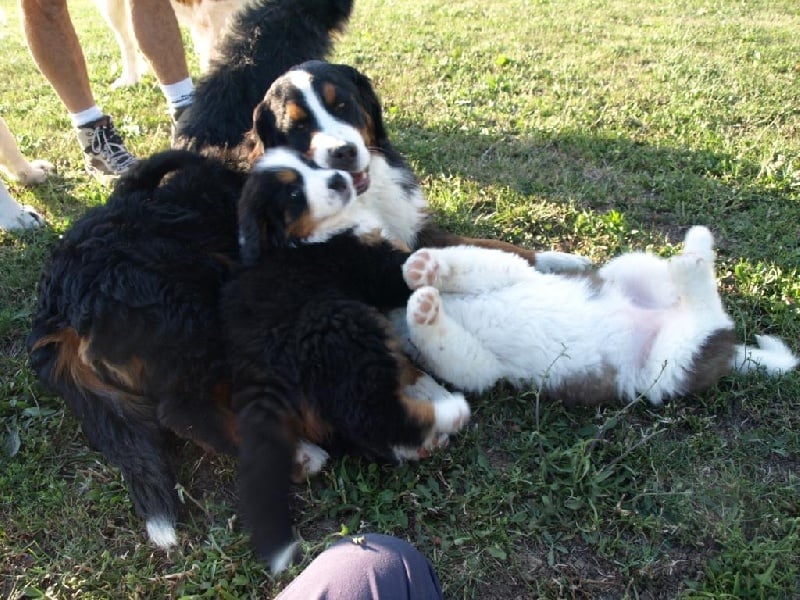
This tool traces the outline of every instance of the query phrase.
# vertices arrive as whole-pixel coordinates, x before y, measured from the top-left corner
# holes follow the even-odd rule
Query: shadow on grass
[[[554,135],[542,134],[529,137],[483,135],[473,132],[431,131],[409,125],[396,128],[395,143],[412,161],[419,177],[456,176],[476,183],[479,187],[492,186],[508,187],[516,193],[553,203],[573,203],[577,210],[604,213],[614,210],[622,213],[632,229],[660,231],[673,243],[681,242],[683,230],[694,224],[706,224],[714,230],[721,254],[753,261],[771,262],[785,268],[792,268],[800,263],[800,199],[790,170],[776,162],[775,169],[741,161],[728,154],[655,146],[622,137],[606,137],[578,132]]]

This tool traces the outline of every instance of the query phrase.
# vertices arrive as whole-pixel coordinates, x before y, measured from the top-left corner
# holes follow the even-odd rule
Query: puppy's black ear
[[[354,68],[348,67],[351,72],[351,76],[356,85],[357,91],[360,97],[362,107],[364,108],[371,123],[371,127],[375,138],[375,143],[379,143],[386,140],[387,136],[382,117],[382,107],[370,79]]]
[[[269,98],[267,97],[255,107],[253,114],[253,129],[256,135],[264,149],[275,147],[285,143],[285,137],[278,129],[275,115],[270,106]]]
[[[285,225],[279,215],[279,211],[275,205],[277,184],[272,173],[255,171],[248,177],[239,200],[238,211],[240,259],[243,265],[248,266],[254,265],[268,247],[281,245],[286,242]]]

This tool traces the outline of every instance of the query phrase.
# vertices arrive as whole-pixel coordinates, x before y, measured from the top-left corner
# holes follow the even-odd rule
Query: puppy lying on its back
[[[667,260],[638,252],[617,257],[599,270],[596,278],[536,273],[517,257],[496,251],[462,247],[420,250],[404,264],[405,279],[415,291],[407,306],[407,322],[411,340],[432,372],[464,390],[482,391],[502,379],[518,385],[533,383],[547,395],[584,403],[595,403],[619,399],[629,401],[642,394],[655,405],[668,398],[698,392],[713,385],[730,370],[745,371],[760,364],[772,375],[795,368],[799,360],[780,339],[759,335],[757,349],[737,344],[731,319],[724,310],[716,287],[712,233],[704,227],[693,227],[686,235],[683,252]]]

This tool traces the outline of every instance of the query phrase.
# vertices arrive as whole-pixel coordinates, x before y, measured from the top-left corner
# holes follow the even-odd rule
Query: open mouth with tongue
[[[359,195],[363,193],[368,189],[370,184],[370,180],[368,170],[365,170],[357,172],[350,172],[355,189],[357,194]]]

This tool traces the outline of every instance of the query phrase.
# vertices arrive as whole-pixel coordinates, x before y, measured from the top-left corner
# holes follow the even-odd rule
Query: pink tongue
[[[362,193],[368,188],[369,184],[369,180],[368,176],[366,172],[362,171],[357,173],[351,173],[353,184],[356,189],[357,193]]]

